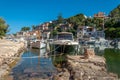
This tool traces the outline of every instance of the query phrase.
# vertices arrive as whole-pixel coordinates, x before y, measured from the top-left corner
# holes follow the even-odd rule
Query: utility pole
[[[104,30],[105,19],[103,17],[103,32]]]
[[[104,14],[103,21],[103,32],[104,30],[105,19],[106,17],[104,12],[103,16]]]

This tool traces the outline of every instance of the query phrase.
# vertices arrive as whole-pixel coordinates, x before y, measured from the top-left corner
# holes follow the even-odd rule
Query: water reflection
[[[119,78],[120,76],[120,68],[119,70],[120,66],[120,49],[112,49],[108,48],[104,50],[105,52],[104,51],[104,56],[106,60],[107,68],[109,72],[112,72],[118,74]]]
[[[12,74],[10,75],[13,75],[14,79],[15,80],[26,80],[31,78],[46,79],[50,78],[52,75],[56,73],[56,68],[53,66],[52,61],[52,60],[49,56],[48,58],[44,57],[44,55],[46,52],[45,48],[44,50],[43,48],[40,52],[39,48],[38,50],[36,49],[31,49],[27,51],[22,55],[22,58],[17,66],[12,69]],[[40,56],[39,58],[37,57],[33,57],[36,56]]]

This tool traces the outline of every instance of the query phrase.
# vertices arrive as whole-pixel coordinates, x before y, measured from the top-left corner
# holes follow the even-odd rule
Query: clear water
[[[52,59],[49,57],[45,57],[44,54],[46,54],[46,50],[44,49],[38,50],[40,49],[29,49],[28,51],[24,52],[21,59],[18,63],[12,70],[11,75],[12,75],[14,79],[12,80],[28,80],[34,78],[32,79],[36,79],[36,78],[40,80],[41,79],[47,79],[52,78],[50,77],[56,73],[56,69],[52,63]],[[40,56],[41,57],[36,57],[36,56]]]
[[[21,59],[18,63],[12,70],[11,75],[12,75],[14,79],[12,80],[37,80],[46,79],[50,79],[52,76],[53,75],[57,73],[55,66],[58,64],[63,64],[65,59],[65,56],[58,56],[54,57],[54,56],[49,57],[45,57],[46,51],[46,49],[38,50],[40,49],[28,49],[28,51],[24,52]],[[108,72],[112,72],[118,74],[119,78],[120,76],[120,49],[110,48],[108,46],[94,45],[87,45],[88,49],[89,48],[95,49],[94,50],[96,54],[96,55],[103,56],[105,57],[107,66]],[[84,47],[82,46],[80,46],[79,52],[78,54],[74,53],[71,53],[71,55],[76,55],[83,54],[84,52]],[[35,56],[40,56],[39,58]],[[28,58],[29,57],[31,58]]]

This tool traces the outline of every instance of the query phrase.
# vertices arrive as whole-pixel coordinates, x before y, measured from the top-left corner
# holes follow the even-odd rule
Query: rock
[[[2,65],[3,61],[3,60],[0,56],[0,67]]]
[[[92,58],[96,55],[95,54],[93,49],[84,49],[84,57],[88,59],[88,58]]]
[[[70,74],[67,69],[63,68],[62,72],[60,72],[56,75],[53,76],[53,80],[69,80],[70,76]]]
[[[6,80],[14,80],[13,77],[14,76],[9,76],[4,79]]]
[[[68,64],[67,69],[69,70],[70,74],[70,76],[71,80],[117,80],[118,78],[119,77],[115,74],[111,73],[109,74],[106,69],[105,59],[102,57],[93,55],[95,56],[92,58],[84,59],[86,58],[80,58],[84,56],[79,55],[81,56],[67,56],[68,62],[67,62]]]
[[[24,48],[24,43],[18,43],[10,41],[4,40],[5,39],[1,40],[0,41],[0,68],[1,72],[0,70],[0,76],[3,76],[9,72],[7,70],[11,69],[8,67],[10,67],[9,64],[13,62],[13,61],[17,59],[13,58],[18,56],[16,55],[20,55],[21,51],[22,53],[23,51],[25,47]]]

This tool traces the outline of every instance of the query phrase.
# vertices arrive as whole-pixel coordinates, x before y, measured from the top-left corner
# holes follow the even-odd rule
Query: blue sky
[[[61,13],[64,18],[68,18],[69,17],[77,14],[82,13],[88,16],[93,16],[95,13],[100,12],[105,12],[107,14],[113,9],[119,5],[120,4],[120,0],[0,0],[0,18],[1,16],[4,20],[5,18],[6,23],[10,25],[9,28],[10,28],[10,32],[8,33],[14,33],[18,31],[20,31],[21,27],[26,26],[38,25],[44,22],[50,21],[56,19],[57,19],[58,14]]]

